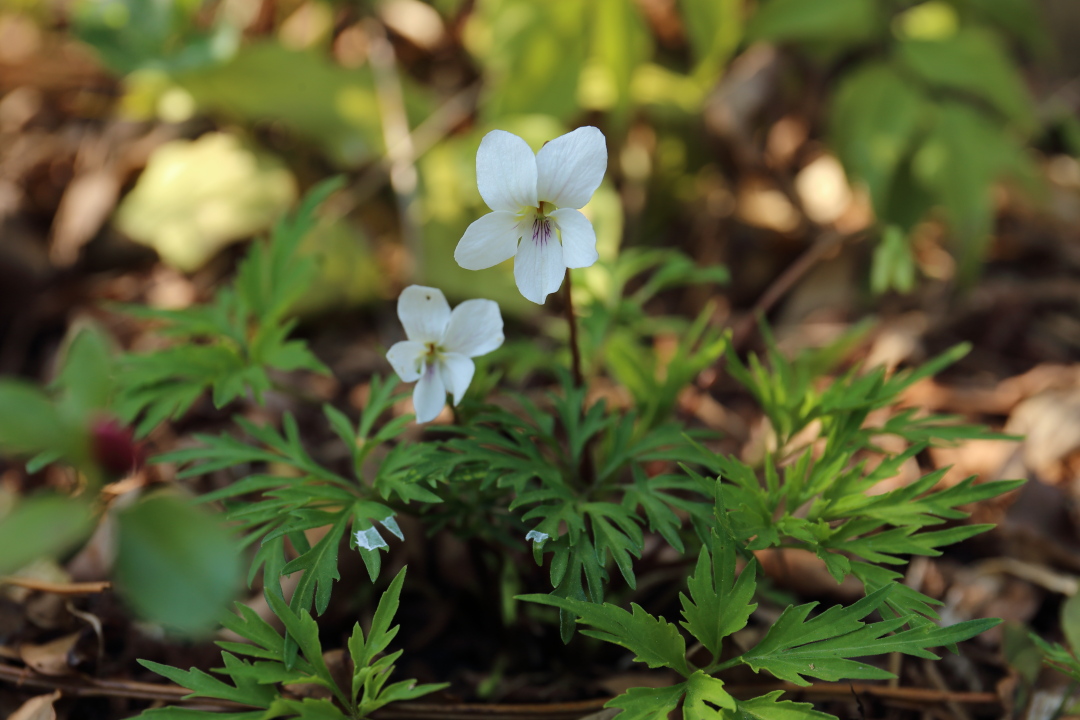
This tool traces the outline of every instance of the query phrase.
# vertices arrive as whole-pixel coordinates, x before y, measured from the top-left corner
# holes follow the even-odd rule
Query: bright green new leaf
[[[687,677],[690,673],[686,661],[686,645],[676,626],[663,619],[651,615],[636,604],[631,604],[632,613],[608,603],[601,605],[580,600],[550,595],[533,594],[516,597],[517,599],[564,608],[577,615],[579,624],[591,626],[594,630],[582,630],[583,634],[622,646],[635,653],[635,661],[646,663],[650,668],[665,667],[672,668]]]
[[[718,710],[727,710],[732,711],[736,709],[736,701],[724,688],[724,682],[697,669],[687,680],[685,684],[686,691],[683,709],[684,720],[718,720],[721,716]]]
[[[328,605],[334,580],[340,579],[338,564],[338,549],[351,515],[346,511],[341,511],[327,533],[308,551],[286,564],[281,572],[287,575],[302,569],[303,574],[296,588],[291,605],[296,611],[311,609],[313,600],[316,614],[321,614],[325,612]]]
[[[145,618],[165,625],[187,634],[202,634],[212,628],[239,588],[242,571],[236,542],[216,520],[182,499],[157,493],[119,514],[119,541],[116,569],[117,584],[127,601]]]
[[[667,720],[669,713],[674,710],[685,692],[686,683],[664,688],[632,688],[605,703],[604,708],[618,708],[622,711],[616,716],[622,720]]]
[[[973,620],[941,628],[925,622],[914,623],[918,616],[901,617],[868,624],[861,620],[883,604],[892,590],[892,586],[886,586],[848,607],[835,606],[807,621],[807,617],[816,603],[787,608],[759,644],[739,658],[756,671],[767,670],[778,678],[801,685],[810,685],[803,675],[831,681],[845,679],[888,679],[892,674],[880,668],[848,659],[897,652],[933,659],[937,658],[927,648],[949,645],[970,638],[999,623],[997,619]],[[889,635],[910,622],[918,626]]]
[[[356,624],[348,643],[349,649],[355,668],[359,669],[370,664],[378,653],[383,652],[398,632],[398,627],[390,626],[399,606],[399,599],[407,568],[403,567],[391,582],[381,597],[366,639],[359,623]]]
[[[711,556],[706,547],[701,550],[694,575],[686,581],[691,597],[679,593],[685,622],[680,623],[716,657],[720,656],[722,639],[746,626],[750,615],[758,605],[752,602],[756,586],[756,560],[747,565],[736,580],[735,554],[734,545],[730,539],[723,538],[712,532],[710,546],[713,552]]]
[[[738,701],[736,711],[728,716],[729,720],[835,720],[834,716],[814,710],[811,704],[778,700],[784,691],[778,690],[756,698],[745,701]]]
[[[277,695],[273,688],[253,680],[238,680],[236,686],[229,685],[194,667],[187,671],[143,659],[138,659],[141,665],[191,691],[187,698],[202,697],[223,699],[247,705],[266,708],[272,703]],[[246,663],[227,653],[222,654],[228,664],[250,666]]]
[[[93,528],[93,513],[90,505],[83,498],[70,498],[57,495],[42,494],[23,499],[0,520],[0,575],[9,574],[39,558],[56,557],[85,539]]]

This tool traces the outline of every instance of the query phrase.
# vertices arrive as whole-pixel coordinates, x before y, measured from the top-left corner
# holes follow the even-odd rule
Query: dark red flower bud
[[[117,478],[124,477],[141,467],[144,460],[141,445],[135,442],[132,429],[111,418],[99,418],[93,422],[91,429],[91,448],[93,459],[109,476]]]

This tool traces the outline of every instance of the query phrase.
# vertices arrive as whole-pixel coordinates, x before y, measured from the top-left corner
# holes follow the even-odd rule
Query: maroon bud
[[[144,459],[141,446],[135,442],[133,430],[108,417],[95,420],[91,427],[91,450],[93,459],[107,475],[117,478],[124,477],[141,467]]]

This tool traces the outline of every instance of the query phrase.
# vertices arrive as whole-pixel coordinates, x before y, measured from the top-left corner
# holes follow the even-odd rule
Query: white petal
[[[514,256],[521,234],[518,215],[512,212],[496,211],[483,216],[469,225],[455,250],[454,257],[460,266],[468,270],[482,270],[498,264]]]
[[[515,260],[514,274],[519,290],[526,299],[538,304],[544,304],[547,295],[556,291],[560,288],[566,270],[561,246],[554,237],[540,238],[534,240],[531,236],[526,236],[521,241]]]
[[[607,167],[607,149],[604,134],[595,127],[588,126],[580,128],[548,142],[536,155],[537,174],[537,196],[539,200],[551,202],[557,207],[581,208],[587,203],[601,183]]]
[[[403,382],[413,382],[419,379],[423,363],[423,359],[426,352],[426,347],[423,343],[411,341],[400,341],[392,346],[387,353],[387,359]]]
[[[429,422],[437,417],[445,405],[446,399],[446,390],[442,379],[434,364],[428,363],[425,367],[421,376],[414,389],[413,399],[416,422],[423,423]]]
[[[440,376],[447,391],[453,395],[453,403],[455,407],[460,401],[472,380],[475,372],[475,363],[465,355],[449,352],[443,354],[438,367]]]
[[[446,351],[462,354],[467,357],[475,357],[486,354],[501,346],[504,340],[503,323],[498,305],[495,301],[483,299],[473,299],[461,303],[452,311],[442,345]]]
[[[535,155],[526,142],[516,135],[502,130],[493,130],[484,137],[477,152],[476,167],[478,189],[483,199],[492,210],[518,212],[523,207],[535,207],[537,203],[537,167]]]
[[[389,547],[376,528],[373,526],[365,530],[360,530],[356,531],[354,536],[358,546],[366,550],[373,550]]]
[[[542,543],[550,538],[549,534],[536,530],[530,530],[525,537],[525,541],[532,541]]]
[[[403,289],[398,301],[398,315],[409,340],[424,343],[441,341],[450,317],[450,307],[442,292],[435,288],[413,285]]]
[[[569,268],[582,268],[591,266],[598,260],[598,254],[596,248],[596,237],[594,229],[590,222],[580,211],[570,208],[563,208],[551,213],[550,217],[554,219],[559,229],[562,242],[564,265]]]
[[[380,521],[379,521],[382,526],[394,535],[400,540],[404,540],[403,532],[401,530],[394,516],[391,515]]]

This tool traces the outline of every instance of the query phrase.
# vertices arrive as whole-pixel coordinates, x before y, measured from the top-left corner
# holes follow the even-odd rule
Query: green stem
[[[720,663],[715,663],[701,669],[706,674],[715,675],[716,673],[734,666],[740,663],[742,656],[740,655]]]

